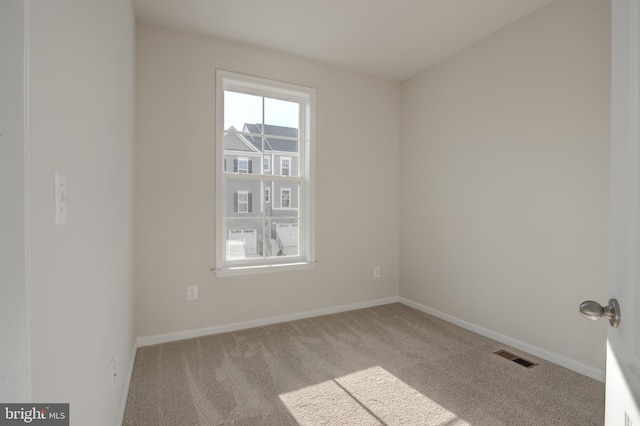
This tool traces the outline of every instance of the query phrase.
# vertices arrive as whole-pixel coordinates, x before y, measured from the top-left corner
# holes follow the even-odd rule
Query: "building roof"
[[[287,139],[290,138],[298,138],[299,130],[295,128],[271,125],[264,125],[265,143],[264,151],[275,151],[299,153],[298,139]],[[246,151],[262,151],[262,146],[261,137],[250,134],[262,134],[262,124],[245,123],[241,134],[235,133],[225,133],[224,148],[229,150]],[[229,131],[238,132],[233,126],[226,130]]]

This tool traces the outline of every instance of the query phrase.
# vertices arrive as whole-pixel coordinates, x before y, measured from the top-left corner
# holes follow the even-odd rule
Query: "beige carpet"
[[[602,425],[604,420],[604,384],[511,348],[400,304],[383,306],[141,348],[137,353],[124,422],[126,426],[159,425],[173,426],[190,425],[380,425]],[[504,348],[541,365],[528,369],[492,353]]]

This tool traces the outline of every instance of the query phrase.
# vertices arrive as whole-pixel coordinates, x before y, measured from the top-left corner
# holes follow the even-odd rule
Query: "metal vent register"
[[[493,353],[500,356],[506,359],[514,362],[527,368],[532,368],[538,365],[538,364],[527,360],[520,357],[514,354],[504,350],[500,350]]]

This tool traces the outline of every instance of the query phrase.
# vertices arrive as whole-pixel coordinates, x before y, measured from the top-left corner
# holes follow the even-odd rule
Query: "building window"
[[[217,75],[217,126],[216,237],[216,252],[215,267],[218,274],[225,274],[274,270],[263,266],[291,264],[292,269],[314,262],[314,202],[313,155],[314,149],[313,126],[315,91],[308,88],[218,70]],[[247,236],[240,237],[237,230],[256,230]],[[226,169],[227,159],[234,158],[233,170]],[[262,168],[253,168],[251,159],[259,162],[262,157]],[[279,197],[279,209],[272,200],[272,194]],[[254,209],[252,201],[260,199],[264,202]],[[279,175],[274,162],[279,158]],[[274,203],[273,208],[266,208],[265,203]]]
[[[238,158],[237,161],[236,172],[241,173],[249,173],[249,166],[250,162],[249,162],[248,158]]]
[[[280,166],[281,164],[281,173],[279,173],[283,176],[289,176],[292,174],[290,173],[291,167],[291,158],[289,157],[281,157]]]
[[[249,201],[250,195],[247,191],[237,191],[235,212],[240,213],[249,213],[250,211]]]
[[[291,208],[291,189],[289,188],[281,188],[281,208]]]

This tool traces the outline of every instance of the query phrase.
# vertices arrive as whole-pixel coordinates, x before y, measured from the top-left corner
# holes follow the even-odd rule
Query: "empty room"
[[[0,423],[12,424],[57,406],[66,424],[79,425],[264,425],[369,424],[398,425],[596,425],[639,424],[640,356],[637,262],[638,134],[639,5],[637,0],[312,0],[308,1],[6,0],[1,5],[0,136],[3,206],[0,362]]]

